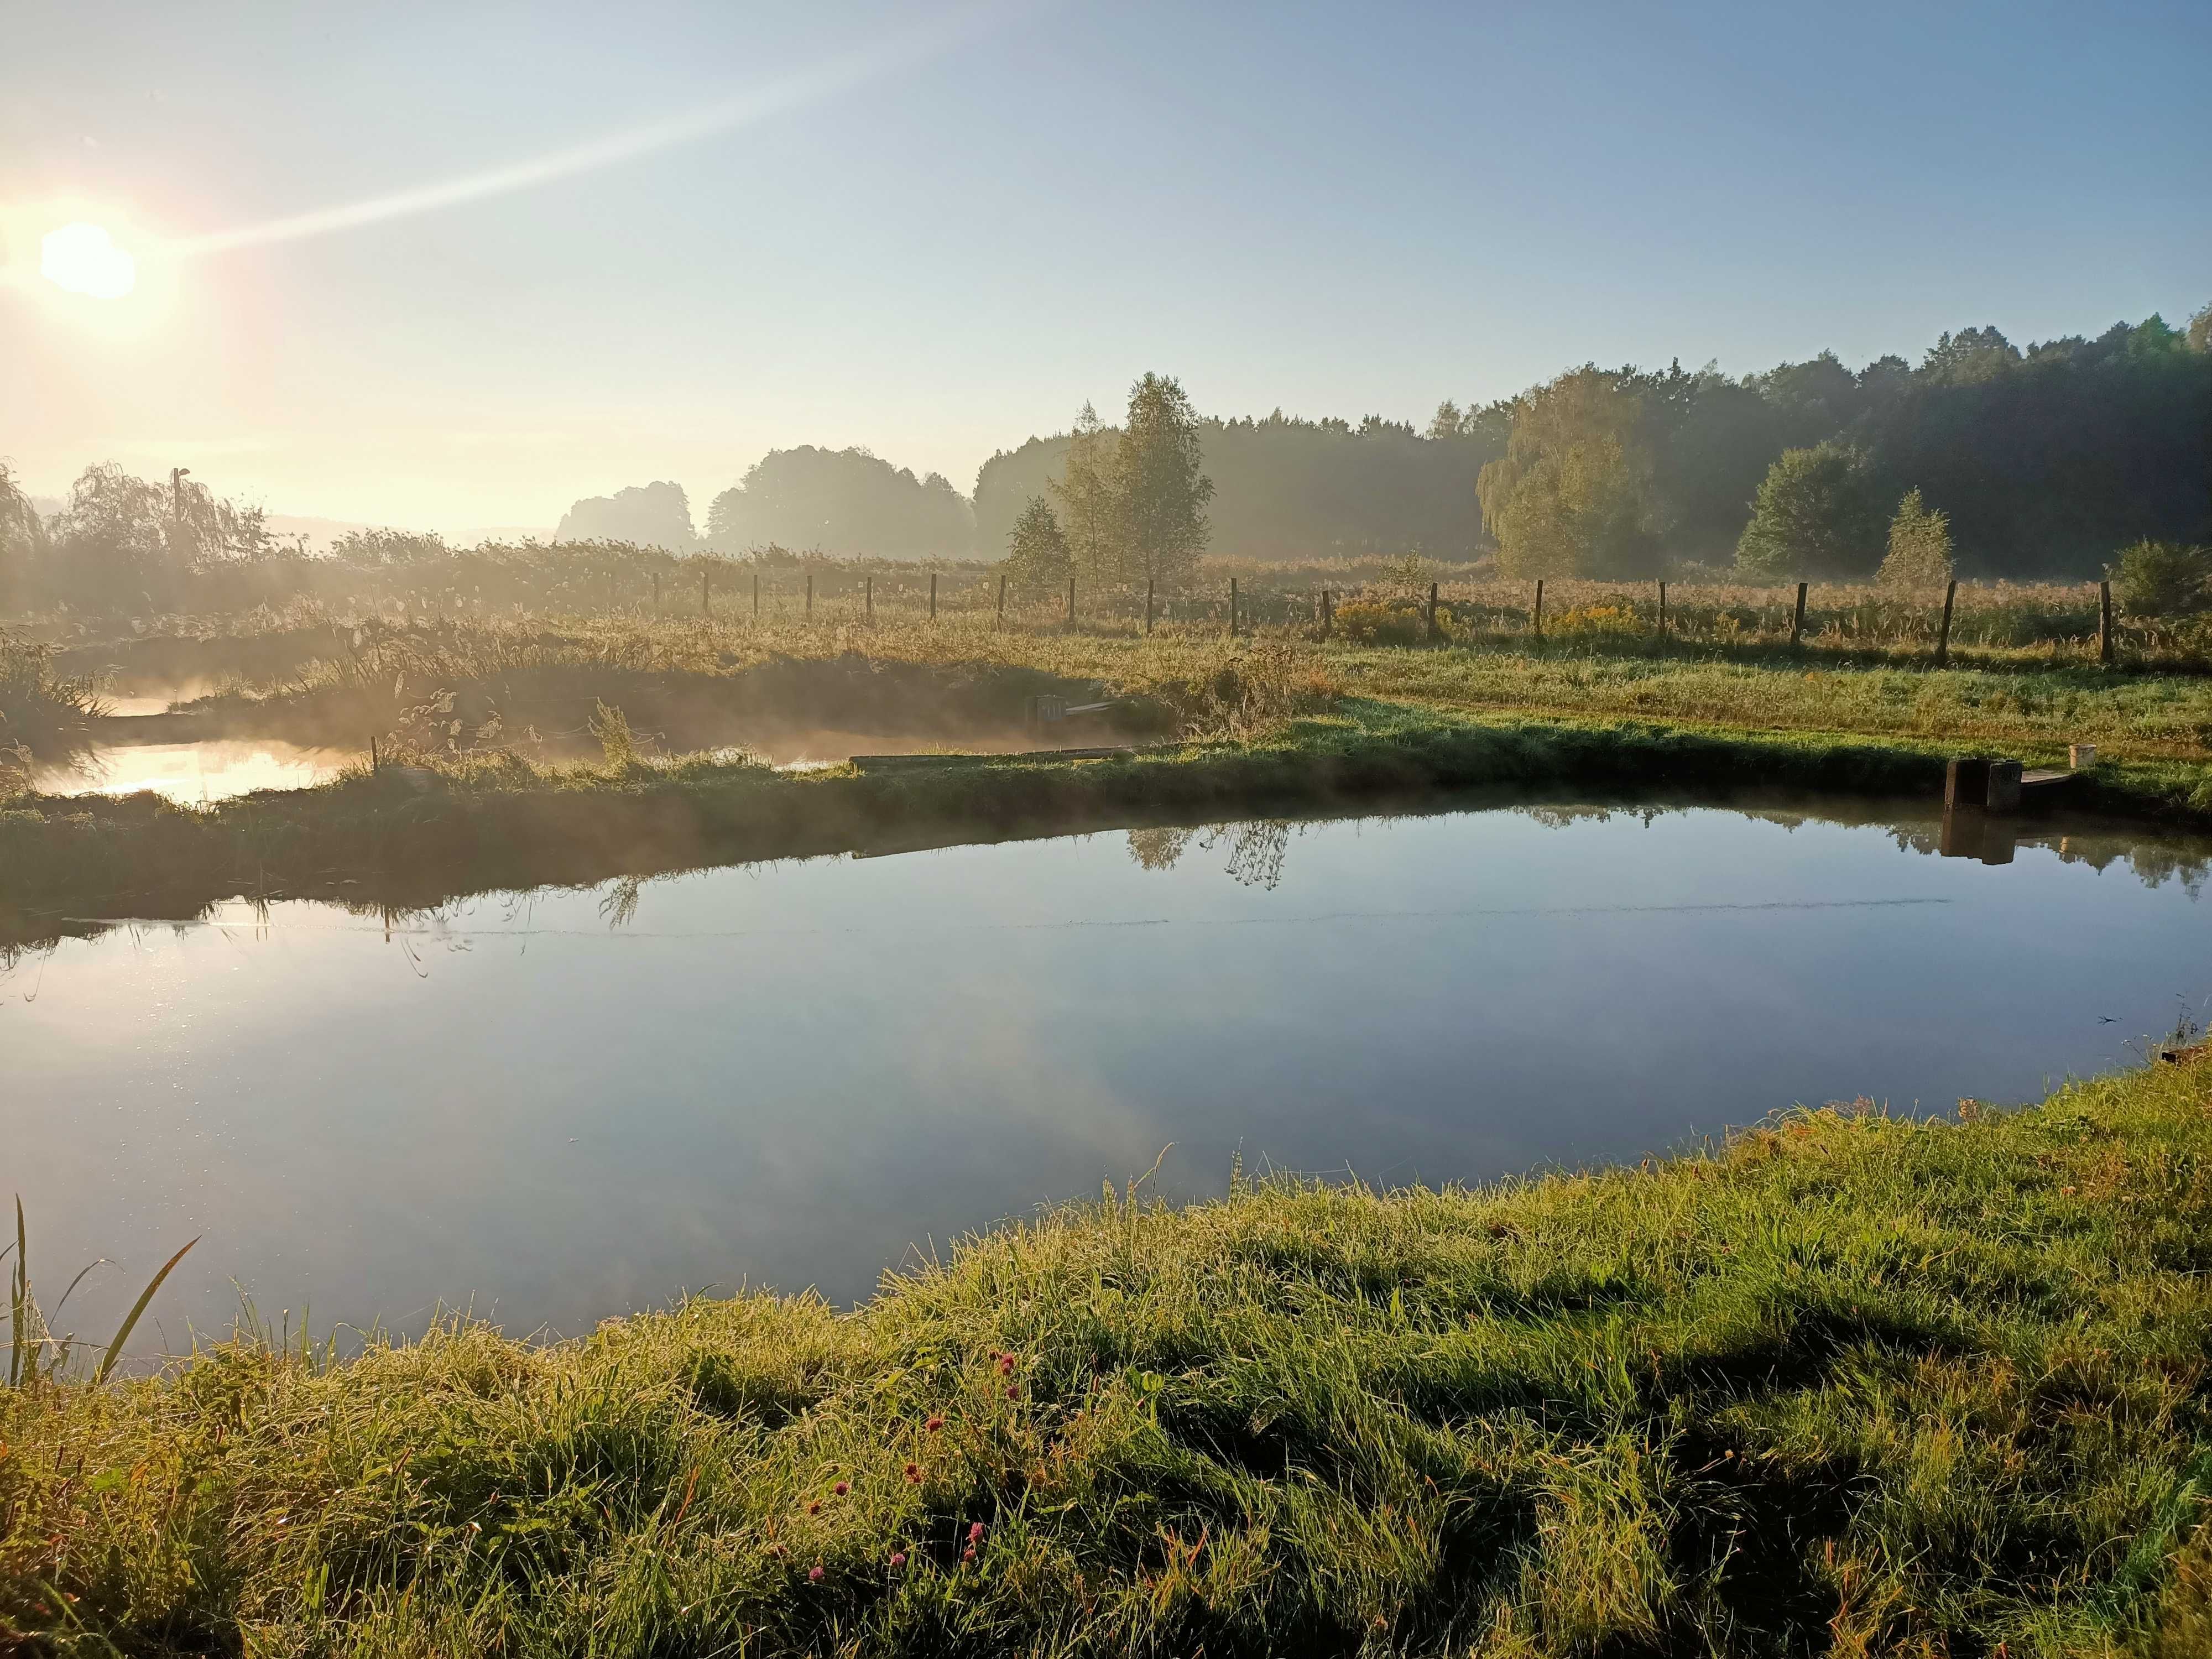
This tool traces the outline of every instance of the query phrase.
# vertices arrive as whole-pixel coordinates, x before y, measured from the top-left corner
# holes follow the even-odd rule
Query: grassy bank
[[[392,727],[404,710],[450,692],[479,716],[497,710],[510,734],[532,723],[574,725],[594,696],[631,702],[641,730],[664,708],[678,736],[703,722],[682,709],[721,721],[856,718],[939,724],[1018,717],[1024,690],[1089,684],[1157,702],[1172,725],[1206,718],[1206,689],[1251,651],[1216,624],[1168,625],[1149,640],[1120,626],[996,625],[988,613],[881,612],[874,623],[825,607],[813,622],[635,617],[292,627],[182,639],[160,635],[75,652],[70,659],[132,690],[236,685],[199,708],[240,732],[324,733],[352,744]],[[1448,708],[1588,718],[1628,718],[2047,746],[2087,740],[2129,759],[2212,760],[2212,678],[2196,663],[2102,668],[2077,656],[1960,652],[1943,671],[1917,657],[1813,639],[1799,649],[1763,635],[1696,643],[1594,628],[1550,635],[1540,650],[1526,636],[1461,630],[1447,648],[1302,639],[1294,629],[1261,634],[1261,649],[1290,651],[1317,689]]]
[[[0,938],[20,943],[51,933],[42,917],[91,915],[185,915],[235,893],[426,905],[464,891],[605,879],[747,860],[1312,810],[1480,787],[1785,790],[1930,799],[1940,790],[1944,752],[1935,745],[1790,732],[1753,733],[1638,722],[1484,721],[1350,699],[1338,716],[1305,719],[1251,741],[1173,744],[1093,761],[987,757],[796,774],[707,757],[672,763],[540,768],[510,755],[349,777],[317,789],[261,795],[187,810],[145,795],[121,799],[35,798],[0,813]],[[2086,810],[2194,825],[2212,823],[2212,787],[2198,768],[2172,763],[2102,766],[2072,786],[2073,804]]]
[[[2199,1524],[2212,1472],[2206,1352],[2212,1340],[2212,1066],[2192,1059],[2066,1090],[2037,1109],[1921,1124],[1844,1109],[1793,1113],[1715,1152],[1623,1170],[1437,1193],[1239,1182],[1227,1200],[1177,1211],[1114,1199],[983,1237],[844,1316],[809,1297],[696,1301],[547,1347],[461,1326],[347,1361],[242,1337],[155,1380],[0,1394],[0,1627],[69,1651],[440,1654],[1900,1652],[1954,1655],[2201,1652],[2212,1618]]]

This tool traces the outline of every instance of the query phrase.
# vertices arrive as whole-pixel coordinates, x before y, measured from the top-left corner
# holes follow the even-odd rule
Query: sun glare
[[[105,227],[78,221],[48,232],[41,240],[40,274],[64,291],[100,300],[118,300],[131,293],[137,283],[137,261],[130,252],[118,246]]]

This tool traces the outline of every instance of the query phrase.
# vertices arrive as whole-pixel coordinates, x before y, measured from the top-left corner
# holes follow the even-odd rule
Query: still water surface
[[[100,1328],[174,1244],[205,1234],[156,1305],[168,1347],[227,1326],[240,1287],[269,1315],[416,1328],[439,1302],[562,1332],[688,1289],[765,1285],[852,1300],[917,1248],[1145,1170],[1171,1141],[1159,1181],[1170,1195],[1218,1191],[1237,1154],[1253,1165],[1431,1183],[1665,1150],[1791,1103],[1868,1096],[1905,1112],[2035,1097],[2063,1076],[2111,1067],[2212,994],[2201,848],[2039,829],[2005,866],[1936,855],[1933,818],[1896,827],[1705,808],[1659,812],[1517,808],[1395,818],[1161,830],[714,871],[637,884],[479,898],[392,919],[312,903],[223,907],[197,925],[125,927],[22,957],[0,975],[0,1186],[22,1192],[46,1279],[105,1253],[125,1265],[80,1291],[74,1323]]]

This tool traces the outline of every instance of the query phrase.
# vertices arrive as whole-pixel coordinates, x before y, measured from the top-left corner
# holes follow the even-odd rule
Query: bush
[[[1425,636],[1425,625],[1421,611],[1374,600],[1355,600],[1337,607],[1334,614],[1336,635],[1352,643],[1382,646],[1413,646],[1422,642]]]
[[[2205,610],[2208,603],[2208,580],[2212,579],[2212,550],[2145,538],[2121,550],[2110,571],[2122,610],[2133,617],[2160,618],[2190,615]]]
[[[1915,487],[1901,501],[1889,527],[1887,552],[1880,567],[1876,580],[1885,586],[1905,589],[1943,586],[1953,579],[1954,563],[1948,514],[1924,507],[1920,490]]]
[[[1620,638],[1642,635],[1650,631],[1651,624],[1645,623],[1627,604],[1607,600],[1571,607],[1559,615],[1547,630],[1559,638]]]

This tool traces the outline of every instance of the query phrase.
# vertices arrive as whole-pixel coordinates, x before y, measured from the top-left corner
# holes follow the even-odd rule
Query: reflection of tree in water
[[[1127,838],[1130,856],[1140,867],[1148,871],[1170,870],[1177,863],[1197,832],[1188,827],[1163,827],[1128,830]]]
[[[599,913],[611,929],[627,927],[635,918],[639,908],[644,878],[632,875],[620,878],[608,886],[598,904]]]
[[[1193,846],[1204,852],[1226,844],[1229,856],[1224,872],[1241,884],[1272,890],[1280,882],[1292,825],[1286,820],[1258,820],[1211,825],[1204,828],[1168,827],[1127,831],[1130,856],[1145,870],[1170,870]]]

